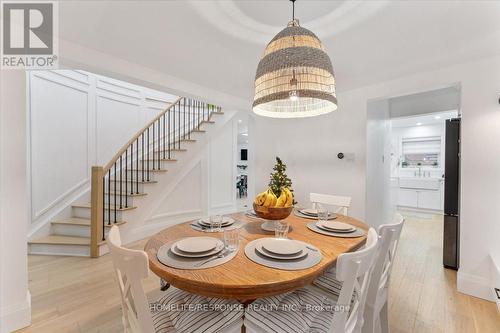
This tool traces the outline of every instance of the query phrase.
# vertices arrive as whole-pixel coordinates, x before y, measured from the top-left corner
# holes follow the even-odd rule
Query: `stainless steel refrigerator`
[[[459,267],[459,261],[460,209],[460,118],[446,120],[445,147],[444,202],[444,226],[443,249],[443,263],[444,267],[457,270]]]

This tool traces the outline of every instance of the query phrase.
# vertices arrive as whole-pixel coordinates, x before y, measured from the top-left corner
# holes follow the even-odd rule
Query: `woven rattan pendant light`
[[[255,78],[255,93],[253,105],[253,111],[259,115],[277,118],[292,118],[316,116],[328,113],[337,109],[337,102],[335,90],[335,81],[333,69],[330,59],[326,53],[321,42],[315,34],[299,25],[299,21],[295,17],[294,8],[295,0],[291,0],[293,8],[292,21],[269,42],[259,63]]]

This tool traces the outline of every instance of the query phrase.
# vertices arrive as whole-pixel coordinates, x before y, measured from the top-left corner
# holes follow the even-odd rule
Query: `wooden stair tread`
[[[121,181],[123,183],[127,182],[128,183],[140,183],[144,184],[151,183],[157,183],[157,181],[155,180],[143,180],[145,181],[140,180],[136,181],[135,179],[128,179],[124,177],[123,177]],[[115,181],[115,179],[113,178],[109,180],[111,181],[109,182],[114,183]],[[116,183],[120,183],[120,180],[118,179],[116,179]]]
[[[171,147],[170,152],[186,152],[187,150],[188,149],[180,148],[181,149],[177,148],[172,148]],[[159,152],[164,153],[162,152],[166,152],[170,151],[167,149],[163,149],[165,150],[154,151],[154,153],[158,154]]]
[[[90,246],[90,238],[86,237],[65,236],[61,235],[51,235],[43,237],[27,242],[30,244],[41,244],[64,245],[79,245]]]
[[[206,131],[207,130],[195,129],[193,130],[192,131],[192,132],[201,133],[205,133]]]
[[[51,221],[51,224],[58,224],[71,225],[86,226],[90,226],[91,224],[91,220],[89,219],[74,217],[69,217],[71,218],[67,218]],[[114,224],[119,225],[124,224],[127,222],[125,221],[118,221]],[[108,227],[107,223],[105,227]]]
[[[122,196],[135,197],[140,197],[145,196],[148,194],[146,193],[123,193],[121,194]],[[120,195],[120,193],[119,191],[112,191],[110,192],[105,192],[104,194],[105,196],[109,194],[114,195]]]
[[[107,210],[115,210],[115,207],[117,211],[123,211],[132,210],[137,208],[136,206],[124,207],[120,208],[119,206],[110,205],[106,205],[103,207]],[[89,203],[81,203],[79,204],[73,204],[72,207],[79,208],[91,208],[91,204]]]
[[[201,121],[202,125],[204,123],[212,124],[215,124],[215,121],[209,120],[205,120]]]
[[[215,114],[216,115],[222,115],[225,113],[221,111],[214,111],[210,113],[212,114],[211,115]]]
[[[198,140],[194,139],[181,139],[181,142],[195,142]]]
[[[145,173],[149,170],[145,169],[128,169],[127,172],[139,172],[139,174],[141,174],[143,170]],[[148,171],[153,172],[159,172],[163,173],[169,171],[166,169],[151,169]]]
[[[177,159],[160,159],[160,161],[169,162],[177,162]],[[155,162],[159,160],[156,157],[154,160]],[[153,158],[150,158],[149,161],[153,161]],[[145,161],[149,160],[147,159],[143,160]]]

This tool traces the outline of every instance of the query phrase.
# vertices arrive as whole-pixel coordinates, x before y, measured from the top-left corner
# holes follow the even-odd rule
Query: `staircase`
[[[188,149],[184,146],[196,142],[195,135],[205,133],[204,126],[214,124],[214,116],[223,114],[220,107],[187,98],[180,97],[139,131],[125,144],[105,166],[92,166],[90,202],[74,203],[71,207],[72,217],[51,220],[51,234],[28,242],[29,252],[33,254],[49,254],[98,257],[105,252],[105,242],[108,231],[114,225],[126,225],[127,213],[140,208],[142,198],[148,195],[148,188],[159,184],[156,177],[168,171],[169,165],[177,162]]]

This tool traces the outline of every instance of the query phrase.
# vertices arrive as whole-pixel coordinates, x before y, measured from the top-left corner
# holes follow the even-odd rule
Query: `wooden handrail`
[[[103,168],[103,172],[105,175],[118,160],[128,149],[145,131],[159,119],[184,98],[185,97],[180,97],[172,103],[162,112],[153,119],[140,130],[123,146]]]

